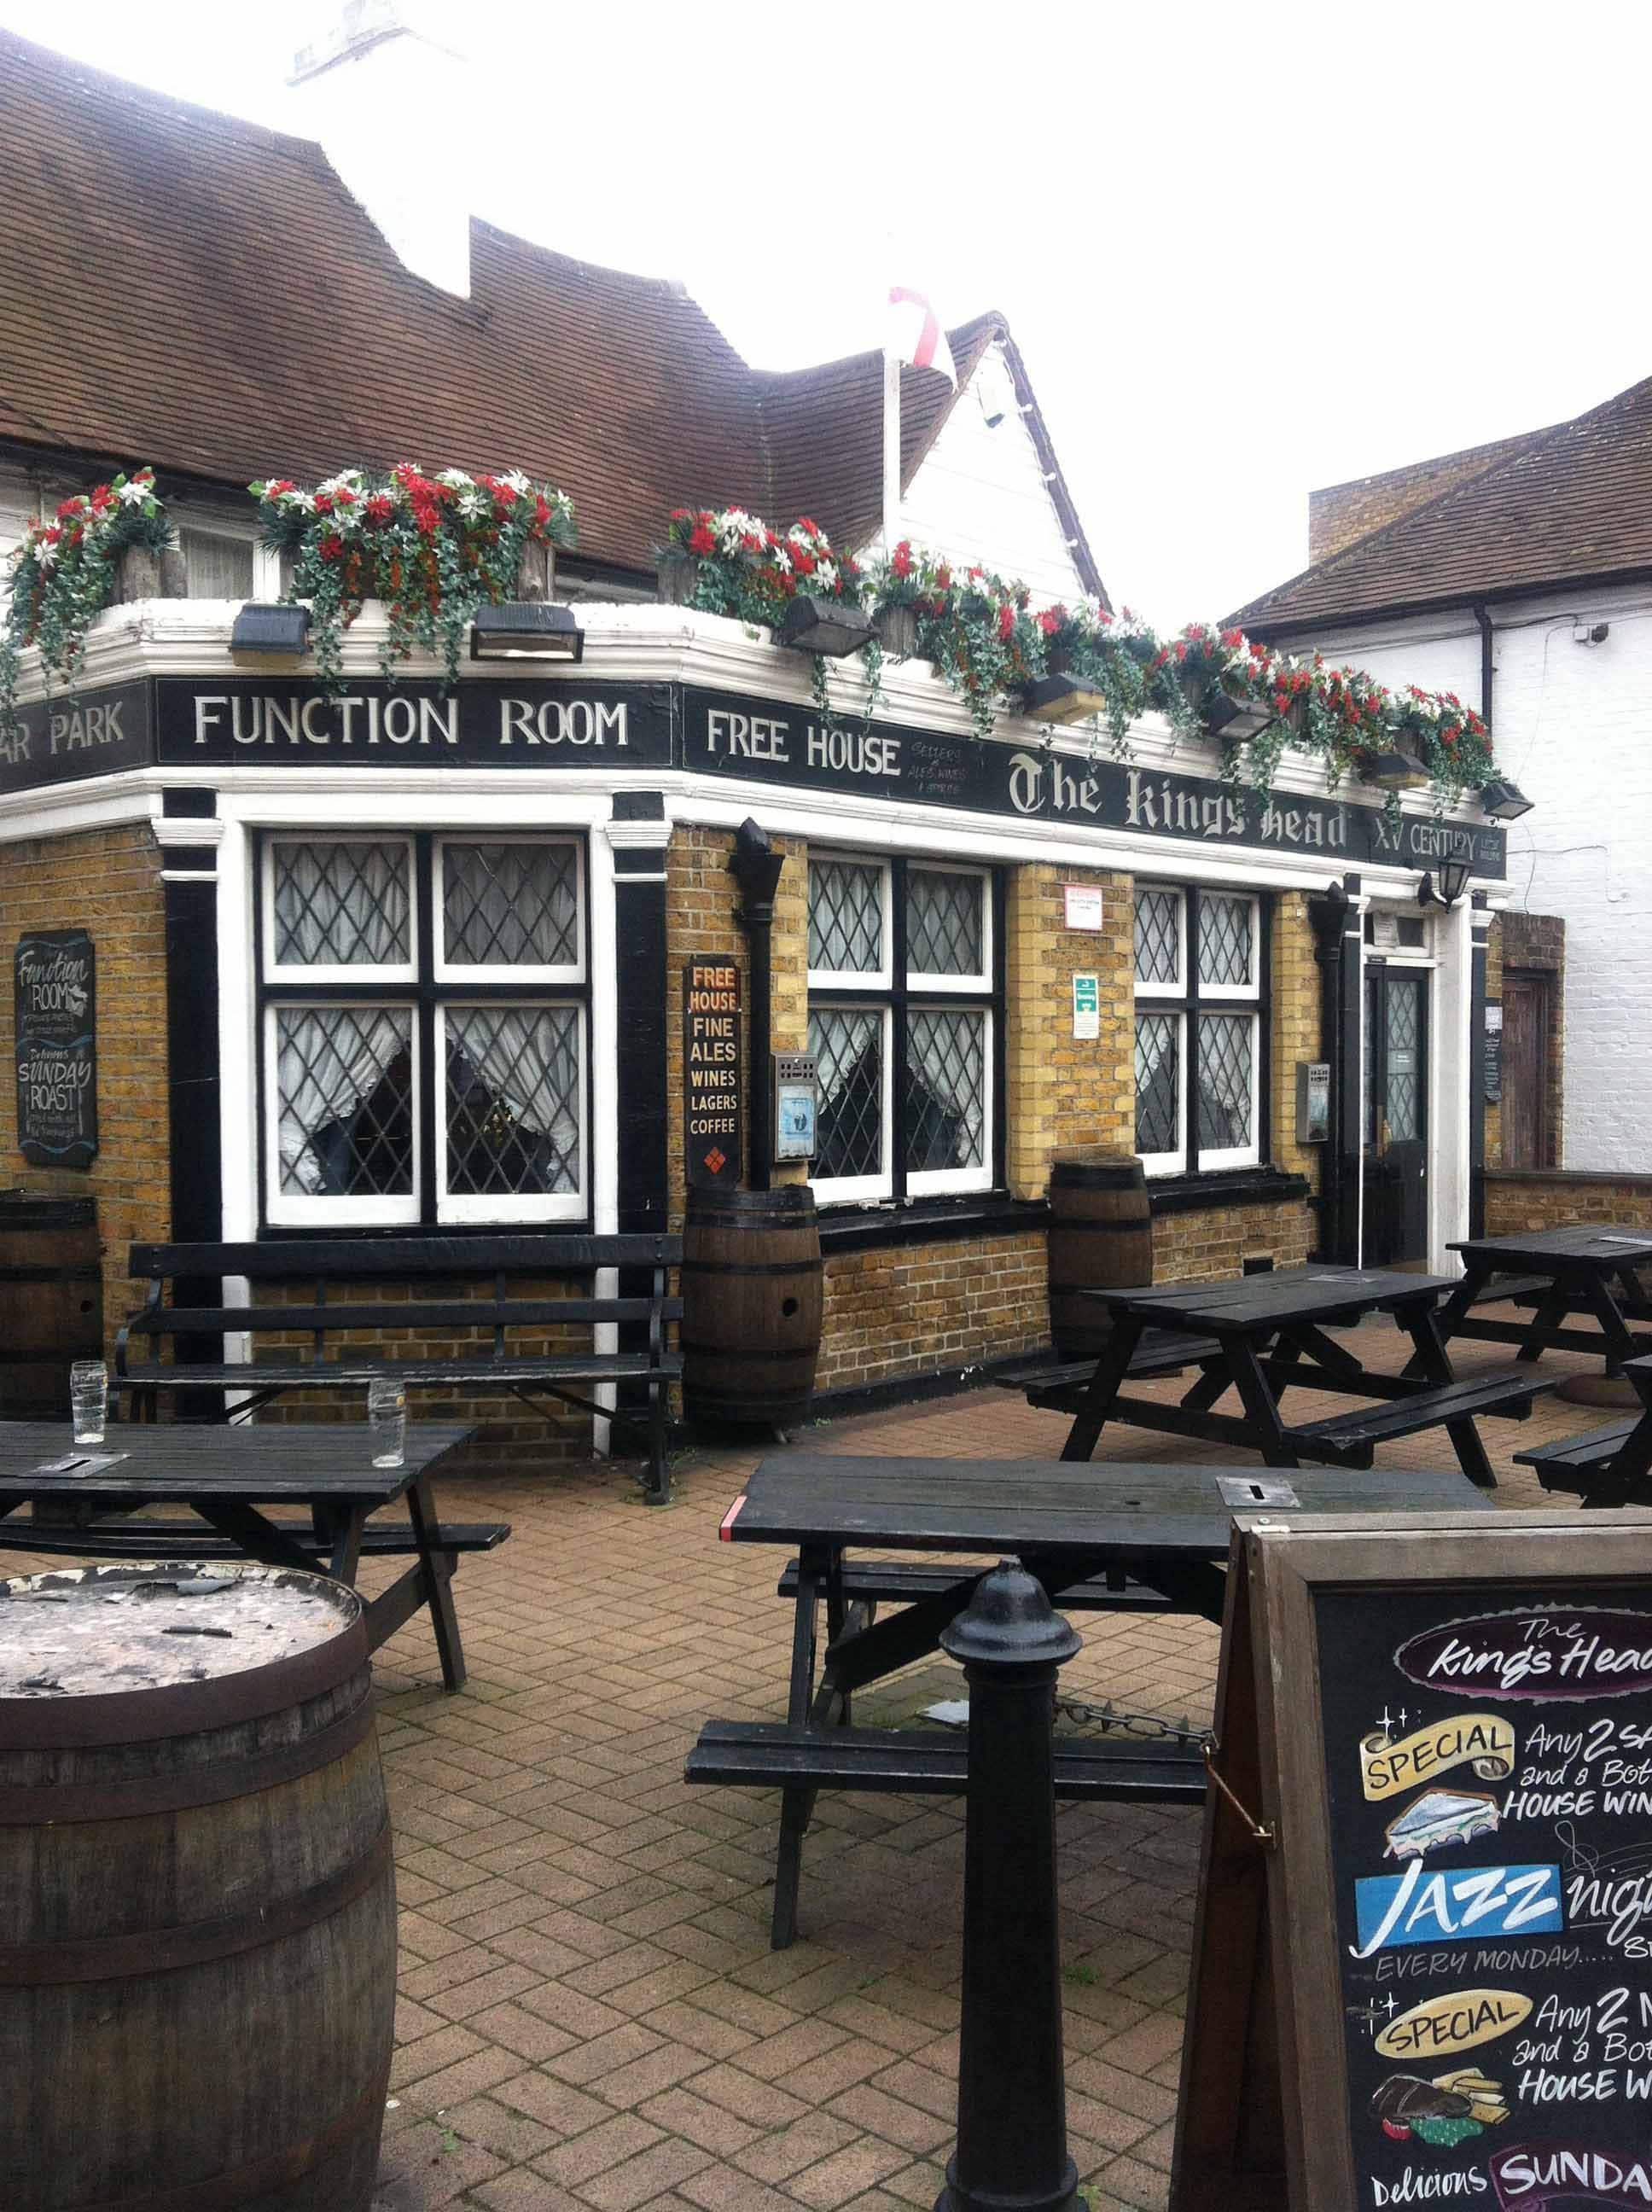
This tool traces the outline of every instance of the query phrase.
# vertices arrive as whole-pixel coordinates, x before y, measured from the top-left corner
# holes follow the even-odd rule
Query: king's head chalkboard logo
[[[1579,1700],[1643,1694],[1652,1690],[1652,1615],[1617,1609],[1542,1607],[1449,1621],[1409,1638],[1394,1654],[1394,1665],[1411,1680],[1432,1690],[1521,1701]]]

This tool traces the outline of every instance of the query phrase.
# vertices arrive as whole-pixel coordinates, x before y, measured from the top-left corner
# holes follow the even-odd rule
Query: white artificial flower
[[[838,584],[838,573],[835,564],[828,559],[818,563],[816,572],[816,580],[822,590],[829,592],[835,591]]]
[[[791,574],[793,564],[790,557],[782,548],[775,548],[773,553],[773,558],[777,569],[783,574]]]
[[[457,502],[458,509],[461,516],[467,520],[475,519],[484,512],[484,502],[481,495],[474,486],[459,489]]]
[[[500,481],[519,496],[526,493],[531,488],[530,480],[525,472],[519,469],[512,469],[502,475]]]
[[[282,495],[282,503],[304,513],[313,512],[315,504],[313,494],[297,488]]]
[[[121,503],[130,506],[143,504],[153,495],[153,477],[145,479],[130,479],[120,489],[117,495]]]
[[[39,564],[41,568],[48,569],[55,565],[58,556],[57,544],[51,541],[43,539],[39,544],[37,555]]]
[[[360,471],[353,469],[344,469],[317,487],[318,491],[332,495],[343,489],[354,493],[359,492],[361,480]]]
[[[468,474],[456,468],[448,468],[438,473],[436,481],[457,489],[471,486],[473,481]]]

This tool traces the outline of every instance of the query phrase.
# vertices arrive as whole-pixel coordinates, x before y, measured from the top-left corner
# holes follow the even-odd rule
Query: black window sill
[[[1151,1213],[1156,1215],[1301,1201],[1310,1195],[1307,1178],[1268,1165],[1201,1174],[1182,1175],[1147,1180]]]
[[[823,1255],[955,1239],[975,1238],[1044,1229],[1049,1212],[1044,1200],[1016,1200],[1002,1191],[948,1198],[833,1206],[819,1212],[819,1231]]]

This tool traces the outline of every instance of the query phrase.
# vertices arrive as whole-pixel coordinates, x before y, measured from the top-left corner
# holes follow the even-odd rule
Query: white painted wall
[[[1025,418],[1021,413],[1000,344],[984,355],[908,489],[902,512],[902,532],[913,543],[946,556],[961,567],[978,562],[1007,578],[1025,580],[1041,603],[1081,599],[1084,589]],[[866,551],[872,556],[884,550],[881,530]],[[988,414],[1002,414],[996,427],[988,428]]]
[[[1652,1172],[1652,588],[1637,586],[1582,594],[1553,593],[1494,607],[1493,729],[1498,763],[1534,803],[1534,811],[1509,826],[1509,908],[1564,918],[1567,934],[1564,1019],[1565,1099],[1564,1166],[1577,1170]],[[1479,706],[1480,638],[1467,608],[1451,617],[1360,633],[1327,630],[1312,639],[1329,659],[1364,665],[1386,683],[1450,689]],[[1575,642],[1575,629],[1606,622],[1611,633],[1598,647]]]

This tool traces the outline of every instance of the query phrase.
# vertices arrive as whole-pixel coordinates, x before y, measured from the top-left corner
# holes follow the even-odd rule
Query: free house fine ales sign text
[[[732,959],[696,956],[685,963],[683,985],[685,1158],[688,1181],[690,1188],[738,1187],[744,1164],[743,1081],[740,974]]]

